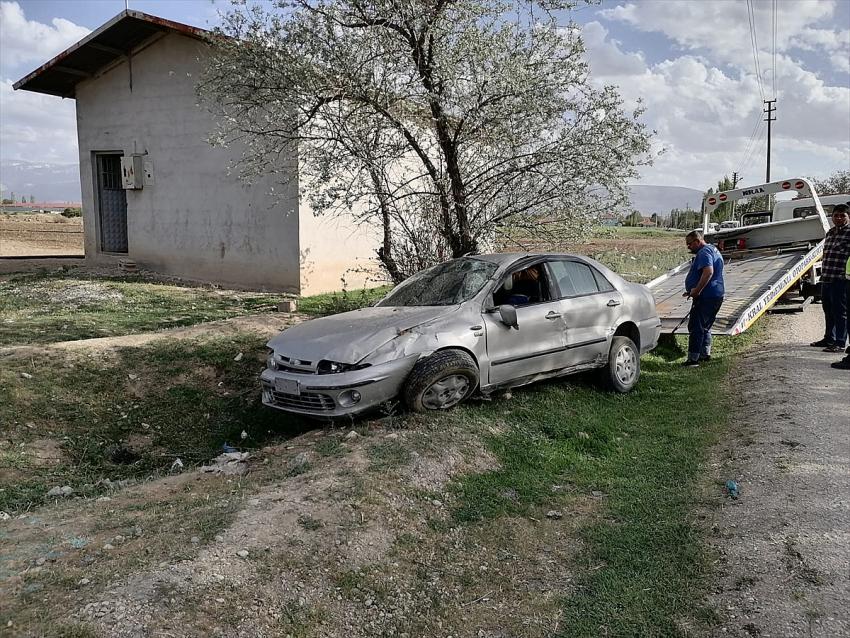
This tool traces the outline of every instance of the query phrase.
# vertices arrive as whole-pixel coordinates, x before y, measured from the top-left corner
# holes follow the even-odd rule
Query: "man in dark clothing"
[[[847,252],[844,275],[845,299],[845,328],[847,336],[850,337],[850,251]],[[842,226],[845,230],[850,229],[850,219],[847,219],[850,214],[850,207],[839,203],[833,210],[833,220],[835,220],[835,213],[844,211],[845,222]],[[831,364],[831,367],[838,369],[850,370],[850,346],[845,351],[845,357],[839,361]],[[846,246],[850,246],[850,241],[848,241]],[[839,226],[836,224],[833,230]]]
[[[828,231],[825,236],[821,276],[821,292],[822,306],[825,317],[825,333],[822,339],[810,344],[815,347],[822,347],[825,352],[838,353],[844,351],[847,334],[847,327],[846,323],[848,310],[846,296],[846,277],[845,273],[847,261],[850,256],[850,219],[848,219],[848,207],[842,203],[835,206],[832,212],[833,228]]]
[[[712,245],[705,242],[703,235],[700,231],[693,231],[686,236],[686,244],[689,251],[695,255],[685,282],[686,291],[683,296],[689,297],[693,300],[688,326],[690,335],[687,360],[682,364],[687,367],[697,367],[700,361],[710,360],[711,344],[711,328],[722,304],[725,291],[723,276],[724,261],[718,250]]]

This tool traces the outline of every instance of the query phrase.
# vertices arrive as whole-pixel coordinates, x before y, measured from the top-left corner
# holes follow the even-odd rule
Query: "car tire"
[[[632,390],[637,383],[640,375],[640,354],[635,344],[630,338],[623,336],[615,336],[612,341],[607,364],[603,370],[605,383],[609,389],[621,393],[626,393]]]
[[[479,380],[479,371],[475,362],[469,354],[460,350],[443,350],[417,362],[406,381],[403,393],[405,402],[409,409],[416,412],[450,409],[470,396],[477,387]]]

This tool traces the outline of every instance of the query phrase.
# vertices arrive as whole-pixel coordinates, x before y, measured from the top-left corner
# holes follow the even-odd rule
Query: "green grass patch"
[[[205,462],[219,454],[225,442],[242,449],[253,449],[282,434],[295,434],[314,426],[300,419],[261,405],[258,377],[266,354],[262,338],[252,335],[204,341],[181,340],[163,341],[141,348],[125,348],[112,355],[44,355],[27,358],[6,358],[0,368],[0,422],[6,435],[0,458],[15,460],[0,471],[0,510],[15,511],[43,503],[51,486],[71,485],[77,495],[93,495],[105,490],[104,480],[140,479],[168,471],[176,457],[188,466]],[[50,458],[39,458],[46,445]],[[240,361],[233,361],[238,352],[244,353]]]
[[[353,291],[345,289],[341,291],[302,297],[298,302],[298,310],[302,313],[319,316],[341,313],[369,306],[382,298],[391,290],[393,286],[380,286],[373,288],[365,288]]]
[[[132,334],[172,327],[185,326],[242,315],[274,311],[281,295],[216,290],[208,287],[186,287],[149,281],[133,275],[121,277],[89,276],[71,271],[12,275],[0,280],[0,345],[40,344],[60,341]]]
[[[564,601],[564,625],[569,636],[681,636],[680,621],[706,622],[710,616],[702,606],[709,566],[701,533],[690,517],[709,448],[726,426],[730,404],[723,387],[732,356],[755,336],[750,332],[746,337],[716,339],[713,362],[696,369],[681,369],[679,351],[672,347],[661,347],[642,359],[644,373],[636,389],[627,396],[601,392],[588,380],[549,382],[515,392],[511,401],[460,409],[460,419],[508,423],[506,432],[489,436],[486,444],[502,464],[497,471],[467,476],[452,486],[459,501],[453,512],[456,522],[468,524],[515,515],[533,515],[544,507],[564,507],[569,516],[569,501],[552,486],[570,484],[573,499],[578,492],[599,509],[581,530],[585,548],[581,556],[582,576],[574,593]]]

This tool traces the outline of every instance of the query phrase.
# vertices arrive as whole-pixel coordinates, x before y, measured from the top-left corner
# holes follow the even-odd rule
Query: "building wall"
[[[347,289],[352,290],[379,285],[383,282],[377,281],[378,267],[375,251],[381,242],[380,232],[376,229],[353,223],[353,217],[342,217],[314,216],[308,205],[302,203],[300,211],[301,281],[302,294],[308,295],[339,290],[343,287],[343,279]]]
[[[277,197],[270,195],[271,181],[261,181],[249,187],[241,183],[236,175],[228,175],[228,167],[240,150],[213,148],[205,141],[213,126],[212,118],[198,103],[194,87],[201,74],[206,45],[194,39],[171,33],[132,56],[130,65],[125,61],[96,77],[80,83],[76,91],[81,181],[86,233],[86,261],[94,263],[111,263],[124,256],[135,261],[142,268],[186,278],[256,289],[301,292],[297,177],[285,186],[275,186]],[[152,161],[155,184],[127,192],[128,216],[128,254],[122,255],[100,253],[94,157],[96,151],[145,153],[144,160]]]

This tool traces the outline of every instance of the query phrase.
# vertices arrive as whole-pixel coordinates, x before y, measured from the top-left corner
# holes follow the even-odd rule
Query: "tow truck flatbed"
[[[710,214],[720,206],[755,196],[765,196],[796,191],[800,197],[811,199],[817,214],[809,217],[783,219],[753,224],[706,234],[705,239],[717,246],[724,258],[725,299],[712,329],[715,334],[735,335],[743,332],[763,314],[772,308],[782,311],[803,309],[812,299],[809,293],[817,282],[817,265],[823,255],[823,240],[830,227],[820,200],[810,182],[803,177],[706,195],[703,201],[703,229],[709,229]],[[681,296],[685,290],[684,282],[691,263],[687,261],[647,284],[654,295],[663,333],[687,332],[685,323],[691,308],[691,300]]]

